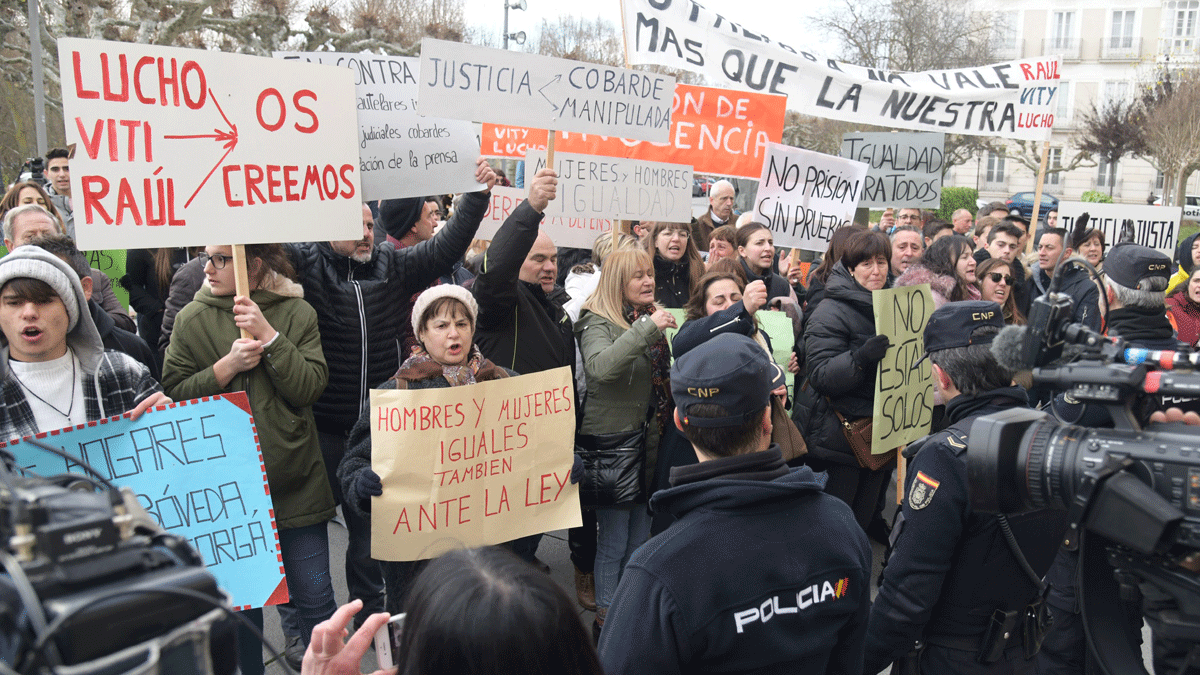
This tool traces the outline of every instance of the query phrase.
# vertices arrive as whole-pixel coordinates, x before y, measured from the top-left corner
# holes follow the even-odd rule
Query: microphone
[[[1009,325],[1000,330],[993,339],[990,348],[991,353],[1001,367],[1013,372],[1028,370],[1034,366],[1027,364],[1024,357],[1024,345],[1028,332],[1027,327]]]

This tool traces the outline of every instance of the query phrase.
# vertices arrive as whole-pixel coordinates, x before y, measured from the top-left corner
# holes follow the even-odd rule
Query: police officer
[[[902,508],[892,535],[892,549],[869,620],[863,673],[877,673],[898,659],[896,673],[1023,673],[1036,671],[1035,656],[1045,624],[1040,576],[1048,569],[1060,540],[1063,518],[1058,512],[1042,511],[1006,516],[973,513],[970,503],[966,455],[972,423],[981,416],[1029,404],[1025,390],[1012,384],[1012,373],[997,363],[988,346],[1005,323],[1000,306],[992,302],[969,301],[950,303],[933,312],[924,332],[926,355],[931,360],[934,384],[946,402],[948,428],[910,446],[908,476]]]

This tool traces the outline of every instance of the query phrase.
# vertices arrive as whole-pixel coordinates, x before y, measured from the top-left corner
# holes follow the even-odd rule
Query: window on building
[[[1019,40],[1019,21],[1020,15],[1019,11],[1004,11],[996,14],[996,25],[998,29],[995,35],[995,48],[999,50],[1017,50]]]
[[[1102,109],[1113,103],[1124,102],[1128,100],[1130,89],[1130,83],[1127,81],[1110,81],[1104,83],[1100,105]]]
[[[1154,190],[1158,191],[1160,195],[1164,188],[1165,180],[1165,174],[1161,171],[1156,171],[1155,184]]]
[[[1197,26],[1200,21],[1200,0],[1171,0],[1164,3],[1164,12],[1165,18],[1169,23],[1167,30],[1173,49],[1191,49],[1195,47]]]
[[[1056,11],[1052,13],[1051,36],[1051,48],[1056,49],[1068,49],[1073,46],[1075,11]]]
[[[1062,148],[1051,148],[1049,152],[1047,167],[1047,173],[1045,179],[1046,184],[1053,185],[1059,185],[1061,180],[1062,172],[1053,170],[1062,169]]]
[[[1109,43],[1109,47],[1113,49],[1129,49],[1133,47],[1134,35],[1135,10],[1113,10]]]
[[[1101,160],[1098,164],[1097,181],[1097,187],[1104,188],[1111,188],[1115,186],[1115,176],[1117,167],[1117,163],[1110,163]]]
[[[988,153],[985,181],[989,183],[1001,183],[1004,181],[1005,163],[1005,157],[991,152]]]
[[[1071,91],[1070,82],[1064,80],[1060,80],[1055,96],[1056,107],[1055,116],[1057,120],[1067,120],[1071,118],[1070,91]]]

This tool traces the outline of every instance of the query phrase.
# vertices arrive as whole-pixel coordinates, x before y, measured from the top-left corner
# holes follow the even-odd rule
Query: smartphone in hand
[[[389,669],[397,667],[402,631],[405,614],[399,614],[394,616],[375,633],[374,642],[378,664],[381,669]]]

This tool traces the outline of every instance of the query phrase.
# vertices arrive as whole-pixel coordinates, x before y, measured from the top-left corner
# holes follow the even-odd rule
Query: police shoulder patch
[[[919,470],[910,487],[909,502],[910,509],[918,510],[922,509],[930,504],[938,487],[940,482],[931,478]]]

